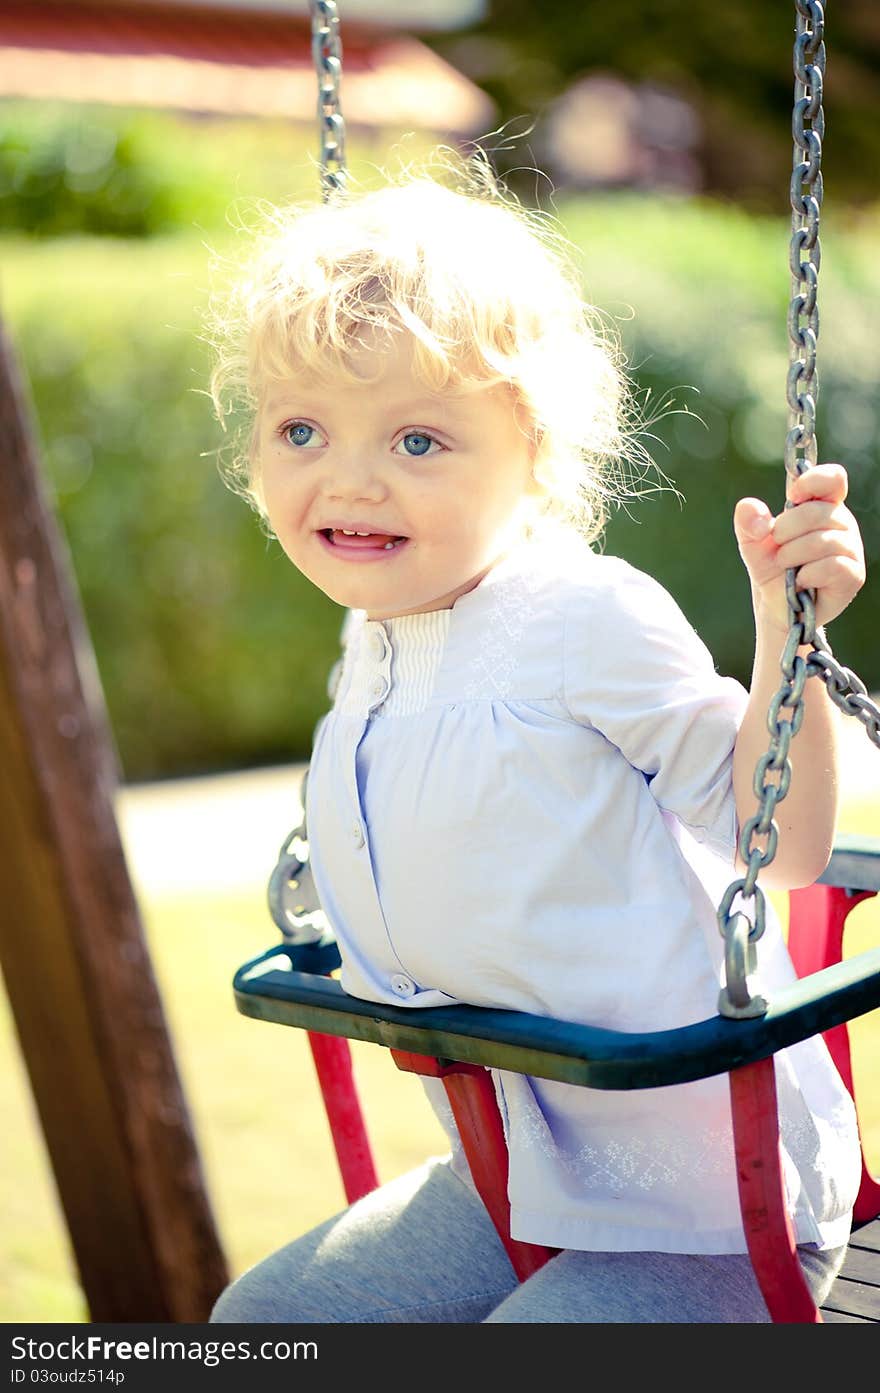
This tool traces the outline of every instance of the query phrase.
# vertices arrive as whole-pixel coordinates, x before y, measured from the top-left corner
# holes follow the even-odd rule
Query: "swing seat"
[[[670,1086],[722,1073],[729,1073],[743,1220],[753,1264],[773,1321],[880,1321],[880,1188],[864,1164],[847,1264],[819,1314],[800,1275],[785,1206],[780,1168],[773,1054],[785,1047],[822,1032],[846,1086],[854,1093],[846,1022],[880,1006],[880,946],[844,961],[842,951],[845,919],[854,905],[880,891],[880,839],[839,838],[827,870],[814,886],[790,893],[789,950],[800,978],[772,998],[765,1015],[739,1019],[717,1016],[677,1029],[647,1033],[622,1033],[523,1013],[462,1005],[421,1009],[381,1005],[352,997],[329,975],[340,963],[331,935],[301,948],[284,941],[243,965],[234,976],[235,1003],[242,1015],[308,1030],[331,1122],[333,1106],[343,1109],[334,1135],[350,1201],[376,1184],[370,1159],[358,1178],[357,1104],[352,1098],[347,1039],[370,1041],[390,1048],[398,1068],[443,1078],[475,1182],[521,1280],[554,1255],[553,1251],[510,1238],[506,1150],[489,1069],[503,1069],[590,1088],[621,1090]]]

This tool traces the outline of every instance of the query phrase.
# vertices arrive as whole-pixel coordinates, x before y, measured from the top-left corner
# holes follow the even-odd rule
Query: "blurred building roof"
[[[404,28],[424,31],[456,29],[472,25],[486,16],[487,0],[341,0],[338,9],[342,22],[368,23],[381,28]],[[205,9],[224,10],[252,15],[269,14],[306,15],[309,10],[309,0],[140,0],[140,7]],[[104,8],[111,8],[128,0],[104,0]]]
[[[314,120],[317,84],[312,66],[308,0],[67,0],[0,0],[0,97],[159,107],[203,113]],[[462,136],[477,134],[491,124],[493,104],[474,84],[407,31],[457,27],[481,17],[481,0],[344,0],[341,28],[344,68],[341,102],[346,120],[355,125],[425,129]]]

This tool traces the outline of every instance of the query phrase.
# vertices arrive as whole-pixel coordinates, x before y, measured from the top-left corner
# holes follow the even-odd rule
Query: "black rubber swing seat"
[[[880,1006],[880,946],[802,978],[775,994],[765,1016],[736,1020],[715,1016],[685,1027],[649,1033],[618,1032],[526,1013],[464,1005],[420,1009],[378,1004],[349,996],[335,979],[317,972],[296,970],[296,950],[282,944],[241,966],[232,983],[238,1012],[253,1018],[374,1043],[389,1047],[598,1089],[621,1090],[669,1086],[718,1074],[766,1057],[787,1046],[827,1030]],[[880,839],[841,838],[820,882],[854,891],[880,891]]]

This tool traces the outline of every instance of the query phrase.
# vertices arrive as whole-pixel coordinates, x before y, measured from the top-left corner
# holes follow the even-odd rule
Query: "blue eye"
[[[303,422],[295,422],[283,428],[283,435],[288,442],[296,446],[306,446],[312,443],[312,439],[315,435],[315,428]]]
[[[405,435],[401,441],[407,453],[415,457],[427,454],[433,444],[437,443],[429,435],[413,432]]]

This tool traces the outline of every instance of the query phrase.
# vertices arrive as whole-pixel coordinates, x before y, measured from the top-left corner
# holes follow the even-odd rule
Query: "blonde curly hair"
[[[261,225],[249,242],[244,264],[222,261],[228,285],[211,299],[206,336],[216,355],[209,390],[223,430],[230,415],[240,423],[223,469],[227,483],[263,514],[254,427],[263,395],[271,383],[317,372],[353,377],[350,355],[365,344],[367,330],[409,333],[414,343],[416,370],[430,390],[508,383],[523,408],[534,450],[534,475],[542,490],[541,517],[573,525],[590,542],[602,534],[609,503],[621,495],[627,468],[642,453],[635,441],[633,401],[616,337],[597,309],[586,304],[569,244],[548,215],[526,208],[502,186],[482,151],[468,157],[441,148],[420,166],[409,165],[374,189],[349,187],[322,204],[261,209]]]

